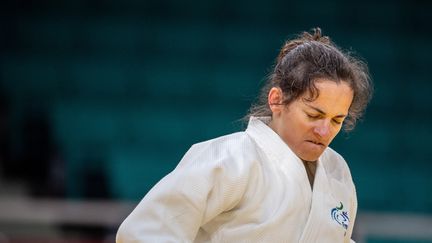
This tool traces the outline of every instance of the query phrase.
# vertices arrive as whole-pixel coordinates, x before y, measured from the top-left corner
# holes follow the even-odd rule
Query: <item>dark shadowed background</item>
[[[279,0],[263,1],[193,1],[85,0],[65,1],[44,0],[36,2],[19,0],[3,2],[0,9],[0,192],[3,198],[46,199],[64,201],[85,201],[138,202],[154,184],[173,169],[190,146],[194,143],[244,129],[245,125],[241,120],[257,95],[280,47],[286,39],[317,26],[343,49],[354,51],[368,63],[375,86],[374,97],[363,120],[352,133],[339,135],[332,145],[349,163],[357,189],[360,212],[411,214],[432,216],[432,127],[432,82],[430,76],[432,49],[430,24],[432,5],[430,1],[359,1],[350,4],[345,1],[320,1],[292,2]],[[67,228],[77,242],[88,242],[76,235],[92,235],[91,240],[98,241],[105,233],[113,235],[116,228],[82,227],[78,224],[68,224]],[[9,237],[10,242],[22,242],[23,238],[15,231],[29,222],[3,220],[0,224],[0,239]],[[367,242],[432,242],[427,240],[370,237]],[[9,209],[0,208],[0,216]],[[103,232],[96,236],[90,232]]]

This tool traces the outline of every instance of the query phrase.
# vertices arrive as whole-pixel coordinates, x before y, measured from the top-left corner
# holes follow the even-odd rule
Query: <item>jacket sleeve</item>
[[[120,226],[115,241],[119,243],[138,242],[192,242],[195,238],[200,227],[219,214],[234,207],[240,200],[247,184],[247,180],[241,163],[237,163],[231,158],[217,151],[208,151],[200,146],[194,145],[186,154],[176,169],[155,185]]]

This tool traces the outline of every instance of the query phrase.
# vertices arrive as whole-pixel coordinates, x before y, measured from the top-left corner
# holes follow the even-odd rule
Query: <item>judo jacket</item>
[[[193,145],[184,156],[176,168],[153,187],[121,225],[117,233],[116,241],[120,243],[139,242],[278,242],[300,242],[304,243],[321,242],[325,243],[350,242],[357,209],[357,202],[355,189],[348,166],[343,158],[330,148],[326,148],[318,160],[312,191],[303,163],[273,130],[265,124],[269,119],[251,117],[246,131],[231,134]]]

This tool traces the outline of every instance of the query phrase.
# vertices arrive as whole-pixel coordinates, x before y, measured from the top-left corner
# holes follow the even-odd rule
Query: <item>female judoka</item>
[[[262,92],[262,97],[251,109],[248,127],[245,131],[224,136],[193,145],[174,170],[153,187],[121,225],[117,234],[117,242],[273,242],[322,242],[327,243],[350,242],[357,209],[356,192],[348,165],[342,157],[328,146],[342,128],[350,131],[361,116],[371,96],[372,88],[366,65],[349,54],[342,51],[327,37],[321,35],[321,31],[318,27],[311,33],[305,32],[296,39],[288,40],[281,49],[272,72]]]

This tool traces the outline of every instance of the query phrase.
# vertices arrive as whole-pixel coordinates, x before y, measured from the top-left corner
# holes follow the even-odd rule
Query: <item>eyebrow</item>
[[[311,105],[305,103],[305,105],[313,109],[323,115],[326,115],[326,113],[320,109]],[[340,114],[336,116],[334,117],[336,118],[344,118],[348,115],[344,114]]]

